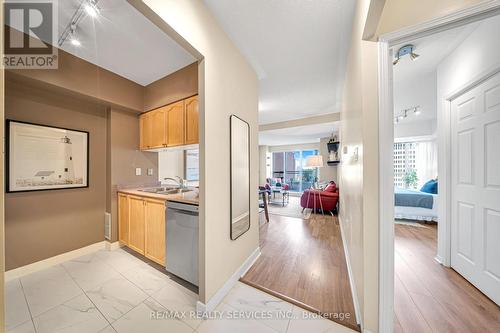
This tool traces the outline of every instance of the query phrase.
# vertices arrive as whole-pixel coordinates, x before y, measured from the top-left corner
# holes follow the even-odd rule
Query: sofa
[[[321,208],[325,211],[336,211],[339,198],[339,190],[334,181],[331,181],[323,190],[319,190],[311,189],[305,190],[301,197],[301,206],[303,210],[306,208],[317,209],[321,209]]]

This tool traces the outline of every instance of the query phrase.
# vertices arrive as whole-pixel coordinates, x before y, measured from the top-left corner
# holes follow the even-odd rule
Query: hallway
[[[320,312],[325,316],[336,322],[359,331],[356,321],[347,268],[337,216],[317,215],[308,220],[270,214],[270,223],[263,224],[260,229],[261,256],[240,281],[259,289],[263,290],[313,312]]]

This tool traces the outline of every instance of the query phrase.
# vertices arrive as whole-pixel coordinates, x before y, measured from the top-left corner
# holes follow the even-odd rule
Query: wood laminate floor
[[[263,224],[260,229],[260,236],[261,256],[245,275],[241,281],[314,312],[318,312],[332,320],[355,330],[359,330],[356,321],[347,268],[337,217],[320,215],[308,220],[270,214],[270,223]]]
[[[427,228],[421,228],[404,225],[395,225],[395,332],[412,332],[419,333],[436,332],[440,333],[453,332],[475,332],[479,333],[494,332],[500,332],[500,308],[455,271],[438,264],[435,260],[437,241],[437,225],[423,225]]]

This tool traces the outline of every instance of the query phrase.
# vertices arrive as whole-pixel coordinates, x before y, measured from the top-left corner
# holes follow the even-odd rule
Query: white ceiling
[[[338,132],[338,122],[311,125],[296,127],[274,130],[259,132],[259,145],[271,145],[269,146],[281,145],[298,144],[319,142],[320,138],[329,137],[334,132]]]
[[[77,37],[81,42],[81,46],[77,47],[68,42],[63,45],[62,49],[85,60],[144,86],[149,84],[188,65],[196,61],[192,56],[134,8],[126,0],[100,0],[97,5],[101,9],[98,18],[85,17],[77,27]],[[59,35],[64,30],[82,0],[65,0],[58,2],[58,24]],[[15,27],[15,23],[11,24]]]
[[[463,42],[477,27],[481,23],[473,23],[468,25],[439,33],[412,42],[416,47],[415,52],[421,56],[413,62],[408,55],[401,58],[398,64],[394,66],[394,82],[397,83],[403,81],[411,80],[416,77],[435,71],[440,62],[445,58]],[[394,54],[403,44],[394,47]]]
[[[421,113],[417,115],[412,112],[409,113],[407,118],[400,120],[399,124],[404,125],[409,123],[414,124],[421,123],[426,120],[435,120],[437,116],[437,92],[436,71],[439,64],[463,42],[477,27],[481,23],[474,23],[462,27],[446,31],[417,40],[411,43],[416,47],[415,52],[421,56],[413,62],[408,55],[403,57],[394,67],[394,113],[400,115],[404,109],[411,108],[415,106],[420,106]],[[394,54],[403,44],[394,47]]]
[[[341,101],[355,2],[351,0],[330,0],[326,1],[296,0],[204,0],[232,40],[254,68],[260,80],[259,121],[262,124],[302,118],[340,111]]]

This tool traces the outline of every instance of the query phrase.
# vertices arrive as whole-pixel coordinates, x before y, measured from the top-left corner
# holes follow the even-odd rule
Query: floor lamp
[[[313,187],[316,188],[317,180],[318,169],[323,166],[323,156],[321,155],[312,155],[308,157],[307,158],[305,167],[310,168],[316,168],[317,173],[316,174],[316,178],[315,176]],[[321,198],[321,192],[318,192],[318,197],[321,210],[324,215],[323,208]],[[316,210],[316,197],[314,194],[313,198],[314,202],[313,207],[313,212],[317,211]],[[309,206],[309,202],[311,191],[308,192],[307,206]]]

